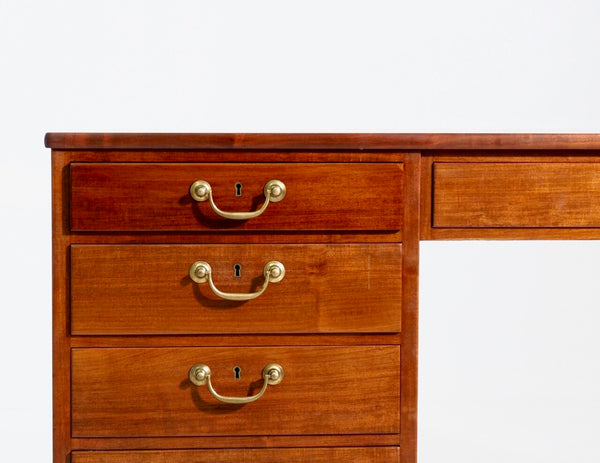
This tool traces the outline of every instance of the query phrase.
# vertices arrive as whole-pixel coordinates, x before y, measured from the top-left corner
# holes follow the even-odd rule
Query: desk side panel
[[[69,244],[68,217],[68,195],[64,193],[68,190],[68,161],[62,151],[52,151],[52,254],[53,276],[53,313],[52,317],[53,329],[52,339],[53,345],[53,458],[55,463],[65,463],[71,449],[70,428],[70,343],[68,317],[69,274],[68,255]]]

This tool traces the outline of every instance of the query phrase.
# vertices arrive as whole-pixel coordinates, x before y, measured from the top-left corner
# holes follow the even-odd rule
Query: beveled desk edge
[[[308,150],[312,149],[349,150],[487,150],[600,150],[600,134],[583,133],[579,134],[525,133],[469,133],[321,133],[315,134],[301,133],[141,133],[46,133],[44,146],[55,149],[109,149],[113,150],[142,149],[186,150],[191,149],[226,149],[249,150],[255,149],[276,150]]]

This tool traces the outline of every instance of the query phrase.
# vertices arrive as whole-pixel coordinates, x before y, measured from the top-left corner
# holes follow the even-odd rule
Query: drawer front
[[[71,229],[75,231],[176,231],[221,230],[398,230],[402,227],[403,164],[370,163],[256,164],[201,164],[73,163],[70,167],[71,197]],[[190,194],[190,186],[199,179],[208,182],[212,190],[214,206],[225,212],[246,212],[257,211],[265,201],[264,187],[270,180],[279,180],[285,184],[286,195],[279,202],[270,202],[260,216],[246,220],[223,218],[214,211],[209,200],[198,202]]]
[[[307,463],[371,463],[375,462],[400,463],[399,447],[369,447],[365,448],[345,447],[343,448],[280,448],[258,449],[233,449],[219,450],[213,449],[201,450],[125,451],[102,451],[86,452],[80,451],[72,453],[71,463],[217,463]]]
[[[466,228],[489,227],[514,227],[532,228],[555,227],[559,228],[600,227],[600,163],[575,162],[571,163],[515,162],[511,163],[493,162],[435,162],[433,166],[433,227]]]
[[[384,244],[239,245],[71,245],[71,332],[78,335],[131,334],[264,333],[399,332],[401,327],[402,263],[401,243]],[[277,261],[284,265],[285,275],[280,282],[271,282],[260,296],[248,301],[230,301],[217,296],[207,282],[197,284],[189,277],[189,268],[197,261],[208,262],[214,286],[219,291],[244,295],[260,291],[265,283],[264,268],[268,262]]]
[[[108,437],[254,435],[395,434],[399,432],[400,346],[338,347],[262,347],[226,348],[78,348],[71,350],[72,374],[72,437]],[[189,379],[190,368],[197,364],[207,364],[211,370],[211,382],[217,394],[244,397],[257,394],[263,385],[262,374],[264,366],[277,362],[283,369],[283,380],[278,384],[268,386],[263,396],[254,402],[243,405],[221,403],[211,395],[206,385],[196,386]],[[234,367],[240,367],[239,379],[235,379]]]

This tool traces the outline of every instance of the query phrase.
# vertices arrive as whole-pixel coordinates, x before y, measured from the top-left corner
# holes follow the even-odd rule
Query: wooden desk
[[[52,148],[53,222],[54,462],[89,463],[187,461],[376,461],[414,463],[416,458],[419,239],[596,239],[600,237],[600,135],[492,134],[54,134],[46,135],[46,146]],[[223,211],[251,212],[257,217],[227,216]],[[198,365],[210,364],[210,374]]]

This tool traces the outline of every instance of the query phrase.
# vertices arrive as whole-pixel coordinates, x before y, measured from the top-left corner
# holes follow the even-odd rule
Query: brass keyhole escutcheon
[[[263,192],[265,199],[262,205],[257,210],[250,212],[230,212],[221,210],[215,203],[213,199],[212,187],[206,180],[197,180],[189,187],[189,193],[193,200],[200,202],[208,201],[213,211],[220,216],[228,219],[239,220],[249,220],[260,216],[267,208],[270,203],[275,203],[283,200],[286,194],[286,186],[282,181],[274,179],[269,181],[264,185]],[[234,185],[236,192],[236,196],[241,196],[243,185],[239,182]]]
[[[253,293],[230,293],[219,290],[215,285],[212,278],[212,268],[206,261],[196,261],[191,265],[188,273],[191,280],[197,283],[208,283],[214,294],[222,299],[237,301],[245,301],[257,298],[265,291],[269,283],[276,283],[282,280],[285,275],[285,267],[281,262],[275,261],[271,261],[264,265],[263,272],[264,282],[261,289]],[[237,270],[234,265],[234,272]],[[239,269],[241,271],[241,264]]]
[[[207,386],[210,393],[216,399],[222,402],[232,404],[244,404],[256,401],[262,397],[269,385],[273,386],[282,382],[284,375],[284,371],[281,365],[274,363],[270,363],[265,366],[262,371],[262,375],[263,384],[261,390],[256,394],[252,396],[239,397],[231,396],[224,396],[218,393],[214,388],[211,382],[211,369],[205,364],[197,364],[191,367],[188,374],[190,382],[197,386]],[[234,369],[234,374],[241,373],[241,368],[236,366]]]

